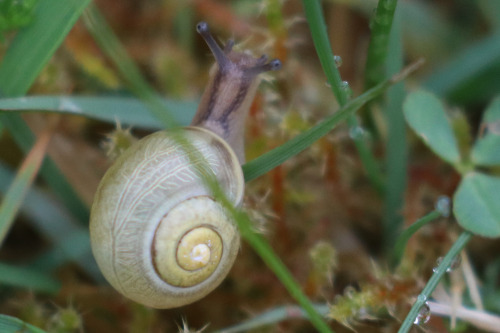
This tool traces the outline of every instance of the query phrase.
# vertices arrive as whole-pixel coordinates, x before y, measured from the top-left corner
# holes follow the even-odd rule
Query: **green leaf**
[[[461,161],[457,142],[441,101],[434,95],[428,92],[422,91],[417,91],[410,94],[406,99],[403,106],[403,110],[408,124],[417,134],[431,149],[443,159],[453,164],[457,164]]]
[[[497,97],[487,108],[483,116],[482,129],[485,133],[482,137],[478,138],[472,149],[471,156],[472,162],[477,165],[491,166],[500,164],[500,97]]]
[[[0,99],[0,112],[29,111],[37,110],[75,115],[79,115],[104,121],[114,123],[118,120],[122,125],[147,128],[152,129],[161,129],[165,126],[158,120],[152,116],[147,105],[138,99],[128,97],[106,96],[108,97],[86,96],[27,96],[29,97],[8,98]],[[185,126],[189,124],[197,108],[197,103],[193,101],[164,100],[165,107],[169,109],[172,113],[176,122],[181,126]]]
[[[486,237],[496,237],[500,236],[500,178],[476,172],[471,172],[464,177],[459,187],[455,193],[453,201],[453,210],[458,222],[462,227],[471,232]]]
[[[27,323],[17,318],[1,314],[0,315],[0,332],[5,333],[47,333],[47,332],[34,326]]]
[[[0,284],[13,286],[51,294],[55,294],[60,290],[61,285],[58,281],[51,277],[35,270],[12,266],[0,263]]]

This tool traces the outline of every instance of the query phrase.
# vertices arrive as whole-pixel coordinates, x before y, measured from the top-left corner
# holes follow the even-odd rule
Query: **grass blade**
[[[365,77],[365,88],[370,88],[379,83],[386,77],[386,67],[391,28],[392,26],[394,15],[397,4],[397,0],[379,0],[371,28],[370,44],[369,42],[366,64]]]
[[[96,281],[102,281],[103,278],[91,253],[88,228],[81,226],[65,207],[61,205],[44,192],[32,186],[28,192],[23,204],[20,208],[21,213],[27,217],[27,221],[33,224],[45,238],[51,242],[53,246],[48,253],[43,254],[31,264],[29,267],[41,272],[51,272],[59,267],[63,264],[69,261],[74,261]],[[0,163],[0,194],[6,193],[11,179],[14,179],[14,173]]]
[[[0,247],[3,242],[25,197],[27,192],[40,168],[42,162],[45,155],[54,128],[50,128],[43,132],[39,139],[30,152],[21,166],[14,180],[0,205]]]
[[[244,332],[257,329],[267,325],[275,324],[288,319],[305,318],[306,314],[300,307],[287,305],[274,308],[257,315],[252,318],[234,326],[219,330],[213,333],[233,333]],[[329,308],[327,304],[313,304],[314,307],[318,313],[325,315],[329,312]]]
[[[478,75],[485,72],[490,68],[500,63],[500,32],[497,32],[477,42],[461,52],[455,58],[448,62],[441,68],[433,71],[431,75],[425,80],[423,84],[425,88],[430,90],[439,95],[448,95],[465,82]]]
[[[35,79],[61,43],[76,21],[85,7],[90,3],[90,0],[39,0],[34,11],[33,19],[30,25],[25,28],[20,30],[10,45],[3,58],[0,68],[0,95],[7,96],[18,96],[26,94]]]
[[[75,115],[79,115],[112,123],[119,121],[121,125],[146,128],[151,129],[163,129],[163,124],[151,115],[146,105],[137,99],[129,97],[123,97],[111,96],[107,97],[97,96],[27,96],[29,97],[6,98],[0,100],[0,112],[5,111],[20,112],[33,110]],[[166,108],[171,110],[176,122],[180,125],[185,126],[189,124],[197,108],[197,102],[190,101],[162,100]]]
[[[350,89],[348,85],[342,81],[340,74],[336,66],[335,60],[327,33],[321,6],[320,1],[307,0],[303,0],[303,4],[316,50],[323,69],[331,86],[333,92],[340,106],[344,106],[349,100]],[[368,177],[374,186],[380,193],[384,192],[384,187],[383,178],[375,158],[366,144],[365,138],[361,135],[358,135],[353,138],[361,160]],[[351,129],[355,129],[359,127],[359,123],[355,116],[351,114],[348,118],[348,124]]]
[[[406,137],[407,133],[406,124],[402,110],[403,101],[406,93],[403,82],[400,82],[387,92],[385,103],[385,116],[387,127],[387,138],[385,144],[385,188],[384,207],[383,240],[385,250],[391,250],[394,245],[397,235],[401,231],[403,222],[402,212],[404,203],[404,193],[406,189],[407,182],[408,162],[408,146]],[[400,8],[396,11],[396,15],[390,35],[389,51],[386,60],[386,66],[387,76],[400,71],[403,66],[403,58],[401,14]]]
[[[95,5],[90,5],[83,16],[84,22],[87,28],[101,48],[114,63],[122,76],[126,81],[131,91],[147,104],[152,115],[162,122],[166,128],[172,128],[179,127],[173,116],[171,111],[166,108],[161,98],[150,86],[144,78],[138,68],[129,56],[117,37],[107,23],[105,19]]]
[[[30,25],[19,31],[9,46],[0,64],[0,96],[7,97],[21,96],[25,94],[39,73],[59,46],[90,0],[39,0],[34,11],[34,17]],[[86,207],[78,197],[71,186],[61,174],[56,165],[48,158],[42,167],[41,172],[44,179],[54,190],[67,207],[83,222],[88,222],[88,211]],[[16,142],[26,154],[34,143],[35,138],[30,129],[18,115],[0,113],[0,121],[9,131]]]
[[[403,79],[420,66],[421,61],[409,66],[398,74],[374,87],[358,97],[350,101],[337,112],[320,123],[290,140],[278,147],[243,165],[243,169],[245,176],[245,180],[249,181],[262,175],[304,150],[330,131],[338,124],[351,115],[369,101],[378,96],[392,85]]]
[[[47,332],[34,326],[27,323],[17,318],[11,316],[0,314],[0,332],[5,333],[47,333]]]
[[[0,263],[0,283],[4,285],[8,285],[21,288],[33,290],[33,291],[51,294],[55,294],[60,290],[61,286],[60,282],[47,275],[31,269],[16,267],[2,263]]]
[[[421,228],[425,225],[442,216],[441,211],[435,210],[430,213],[419,219],[402,232],[395,243],[393,254],[393,260],[395,265],[399,264],[404,253],[407,244],[412,235],[414,234]]]
[[[397,333],[407,333],[411,329],[418,314],[421,308],[428,299],[446,272],[447,269],[455,258],[466,245],[473,235],[468,232],[463,232],[455,242],[447,253],[434,273],[431,277],[413,305]]]

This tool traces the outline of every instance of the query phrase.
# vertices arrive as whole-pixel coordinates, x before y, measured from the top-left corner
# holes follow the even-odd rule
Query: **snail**
[[[206,22],[197,24],[197,30],[211,50],[216,60],[216,68],[205,90],[191,126],[180,129],[182,136],[197,153],[190,156],[169,131],[156,132],[138,141],[118,157],[102,178],[97,190],[91,210],[90,225],[91,246],[98,265],[108,282],[123,295],[139,303],[155,308],[171,308],[189,304],[205,296],[220,284],[231,268],[239,249],[239,234],[236,226],[221,204],[216,201],[203,181],[202,164],[211,170],[228,200],[236,207],[243,201],[244,181],[241,165],[244,161],[244,140],[243,136],[245,119],[259,83],[258,75],[263,72],[280,69],[281,63],[276,59],[268,62],[266,56],[255,58],[247,54],[232,50],[234,44],[230,39],[222,50],[210,33]]]

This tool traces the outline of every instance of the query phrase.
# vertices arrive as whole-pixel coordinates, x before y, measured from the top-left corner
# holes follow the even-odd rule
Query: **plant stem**
[[[458,238],[445,256],[437,269],[429,280],[409,312],[398,332],[399,333],[405,333],[409,331],[414,324],[414,322],[420,310],[432,293],[446,272],[451,263],[454,259],[466,245],[472,236],[471,232],[465,231]]]
[[[440,217],[441,213],[435,210],[422,217],[412,224],[406,229],[400,235],[395,243],[393,254],[393,261],[395,266],[400,262],[405,250],[408,241],[414,233],[415,233],[422,227],[432,221]]]
[[[386,74],[386,70],[385,69],[389,43],[389,39],[395,11],[397,4],[397,0],[379,0],[374,19],[371,23],[371,37],[368,49],[365,73],[365,88],[370,88],[383,80]]]
[[[338,124],[352,114],[366,103],[387,89],[389,85],[387,81],[346,104],[340,110],[321,122],[276,148],[243,165],[243,169],[245,176],[245,181],[249,181],[258,177],[264,174],[306,149],[315,142],[328,133]]]
[[[328,37],[320,2],[315,0],[303,0],[303,4],[313,40],[318,56],[332,90],[340,106],[344,106],[348,102],[349,98],[348,86],[343,83],[334,58]],[[365,139],[361,134],[353,138],[361,160],[368,177],[376,189],[381,193],[384,191],[383,178],[375,158],[366,144]],[[353,115],[348,118],[349,128],[354,129],[359,127],[358,121]]]
[[[407,185],[408,151],[406,135],[407,129],[402,107],[403,101],[406,94],[404,87],[404,83],[400,82],[387,92],[385,103],[385,122],[387,125],[387,138],[385,144],[385,165],[386,187],[384,202],[383,241],[384,249],[389,256],[394,246],[397,236],[401,231],[403,223],[403,218],[401,213],[404,202],[404,194]],[[403,66],[403,53],[401,33],[401,15],[396,14],[390,35],[389,50],[386,60],[386,75],[389,76],[400,71]]]
[[[164,124],[166,128],[176,128],[177,124],[173,117],[163,102],[161,98],[150,86],[144,78],[132,59],[128,56],[127,52],[102,15],[94,4],[90,4],[83,15],[84,22],[87,28],[101,48],[113,61],[122,76],[127,82],[129,88],[150,107],[149,109],[153,115]]]
[[[306,314],[303,309],[295,305],[287,305],[283,306],[280,306],[270,309],[236,325],[219,330],[213,333],[231,333],[246,332],[250,330],[256,330],[264,326],[275,324],[285,320],[301,318],[305,318]],[[325,315],[329,312],[329,304],[313,304],[316,311]]]
[[[337,124],[346,119],[365,104],[384,92],[392,85],[400,81],[420,66],[420,63],[416,63],[409,66],[396,75],[374,87],[356,98],[351,100],[335,113],[328,117],[318,124],[305,131],[278,147],[243,165],[243,169],[245,177],[245,181],[250,181],[269,171],[307,148],[334,128]]]
[[[238,211],[229,205],[225,204],[224,206],[230,209],[234,219],[237,223],[242,236],[252,247],[256,251],[266,264],[274,273],[285,287],[293,298],[295,298],[302,308],[306,312],[309,319],[318,331],[324,333],[333,332],[304,293],[302,292],[301,288],[282,261],[274,252],[269,243],[253,230],[252,223],[246,214]]]

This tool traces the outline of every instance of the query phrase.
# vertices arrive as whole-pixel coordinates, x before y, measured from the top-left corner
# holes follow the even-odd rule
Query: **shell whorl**
[[[202,128],[187,127],[183,131],[184,136],[202,156],[189,158],[167,131],[157,132],[139,141],[116,160],[105,175],[97,191],[91,213],[90,227],[92,248],[98,264],[106,279],[121,293],[138,302],[157,308],[175,307],[190,303],[206,295],[220,283],[231,267],[239,248],[239,237],[236,226],[227,218],[222,207],[210,197],[211,192],[203,183],[195,166],[206,161],[228,199],[237,207],[242,201],[244,185],[242,170],[234,153],[220,137]],[[201,227],[209,236],[196,249],[188,248],[188,254],[193,253],[200,267],[193,267],[185,263],[179,272],[187,271],[195,280],[161,276],[169,273],[169,268],[165,269],[162,260],[155,261],[154,257],[163,244],[175,245],[175,253],[166,253],[167,261],[178,265],[183,256],[177,257],[177,245],[192,241],[191,233]],[[187,212],[192,215],[188,222],[177,223],[175,227],[168,227],[162,232],[162,222],[171,222],[174,215],[183,216]],[[199,213],[187,204],[200,202],[215,209],[214,217]],[[220,246],[216,245],[217,239],[221,240]]]

